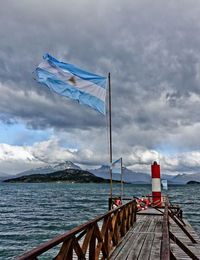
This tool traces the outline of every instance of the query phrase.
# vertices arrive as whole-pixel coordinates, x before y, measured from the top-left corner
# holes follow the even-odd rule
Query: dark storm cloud
[[[2,4],[0,12],[1,27],[0,32],[0,88],[1,92],[0,105],[0,120],[9,123],[13,120],[23,121],[29,127],[36,129],[42,129],[53,128],[57,131],[73,131],[77,134],[90,128],[94,136],[105,127],[104,118],[88,108],[79,106],[75,102],[52,93],[46,88],[37,84],[32,78],[32,72],[41,60],[43,55],[47,52],[59,59],[75,64],[97,74],[106,76],[111,71],[114,150],[118,152],[131,149],[131,146],[140,145],[149,149],[161,146],[168,142],[181,149],[186,146],[190,148],[199,148],[196,141],[199,137],[200,133],[198,124],[200,120],[198,113],[200,106],[200,46],[199,23],[200,5],[198,1],[182,1],[178,2],[170,1],[166,2],[162,1],[102,1],[98,3],[91,1],[6,1]],[[94,143],[103,151],[103,147],[99,138]]]

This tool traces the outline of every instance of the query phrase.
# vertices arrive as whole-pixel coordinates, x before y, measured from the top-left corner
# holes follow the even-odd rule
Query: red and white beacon
[[[161,206],[161,189],[160,172],[160,164],[159,166],[155,160],[152,166],[151,164],[152,180],[152,204],[155,206]]]

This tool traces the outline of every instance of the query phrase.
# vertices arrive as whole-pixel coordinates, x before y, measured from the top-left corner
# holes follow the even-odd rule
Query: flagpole
[[[122,205],[122,192],[123,194],[122,185],[123,185],[122,182],[122,157],[120,158],[121,168],[121,196],[120,194],[121,203]]]
[[[110,152],[110,165],[112,162],[112,126],[111,122],[112,124],[111,117],[111,90],[110,75],[110,71],[108,74],[108,90],[109,106],[109,134],[110,132],[109,136]],[[112,169],[110,166],[110,192],[111,202],[112,200]]]

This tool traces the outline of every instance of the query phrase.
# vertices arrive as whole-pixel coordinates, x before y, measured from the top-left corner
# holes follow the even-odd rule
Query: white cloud
[[[93,147],[74,149],[63,148],[58,137],[52,137],[45,141],[36,143],[32,146],[14,146],[6,144],[0,144],[0,157],[1,171],[10,175],[30,169],[48,165],[51,164],[55,164],[69,160],[80,165],[84,168],[91,167],[97,165],[108,164],[109,159],[106,152],[104,155]],[[170,155],[163,155],[158,153],[157,151],[140,146],[137,146],[123,153],[123,164],[134,171],[141,172],[150,173],[151,169],[151,165],[155,160],[160,164],[162,173],[172,174],[183,173],[187,172],[192,173],[197,172],[200,165],[200,150],[198,151],[187,152]],[[119,153],[118,156],[122,156]]]
[[[36,167],[38,167],[44,165],[41,161],[37,160],[33,155],[30,150],[30,147],[22,146],[13,146],[6,144],[2,144],[1,142],[0,147],[0,158],[1,172],[7,174],[15,174],[22,171]]]
[[[19,160],[30,161],[34,160],[34,156],[32,156],[32,155],[27,147],[17,146],[11,146],[7,144],[0,144],[0,159],[1,161],[8,160]]]
[[[44,166],[51,164],[55,164],[67,161],[71,161],[75,163],[82,164],[86,166],[100,164],[102,163],[102,157],[100,153],[99,154],[94,150],[82,148],[83,149],[77,149],[65,148],[60,144],[60,140],[56,137],[51,137],[46,141],[38,142],[31,146],[26,145],[22,146],[14,146],[6,144],[0,143],[0,156],[1,172],[9,174],[15,174],[19,172],[33,168]]]

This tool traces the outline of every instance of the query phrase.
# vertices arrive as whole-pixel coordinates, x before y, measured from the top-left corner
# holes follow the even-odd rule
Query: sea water
[[[95,217],[104,213],[108,210],[108,198],[110,194],[110,184],[82,184],[50,183],[0,183],[0,259],[3,260],[11,259],[55,237],[60,235],[69,230]],[[172,203],[179,204],[183,210],[183,215],[190,223],[200,236],[200,195],[199,190],[200,186],[198,185],[173,185],[169,186],[168,194]],[[141,185],[125,184],[123,188],[124,192],[124,197],[130,198],[134,196],[139,197],[151,193],[151,185]],[[120,184],[113,184],[113,196],[119,196],[120,192]],[[57,249],[54,249],[38,259],[51,259],[49,255],[55,256]]]

